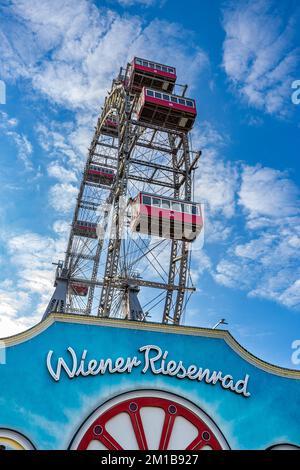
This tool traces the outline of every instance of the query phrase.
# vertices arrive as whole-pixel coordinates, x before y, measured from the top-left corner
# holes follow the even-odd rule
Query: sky
[[[187,0],[184,4],[177,0],[5,0],[0,0],[0,336],[4,337],[26,329],[39,321],[53,291],[54,268],[51,263],[63,258],[82,169],[101,105],[115,75],[135,55],[177,67],[178,82],[189,84],[189,95],[197,100],[198,118],[192,134],[193,150],[203,150],[196,176],[195,199],[205,203],[206,213],[205,240],[203,249],[194,253],[192,269],[197,288],[184,317],[184,324],[211,327],[221,318],[226,318],[231,334],[249,351],[267,361],[290,368],[300,368],[291,361],[293,341],[300,339],[300,107],[292,98],[294,80],[300,80],[300,6],[297,0],[276,1],[272,0]]]

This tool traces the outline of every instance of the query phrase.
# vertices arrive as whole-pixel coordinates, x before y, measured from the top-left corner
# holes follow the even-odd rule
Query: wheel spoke
[[[160,450],[167,450],[168,448],[169,443],[170,439],[172,433],[175,420],[175,416],[166,414],[164,423],[161,436],[159,447]]]
[[[148,450],[148,446],[144,430],[142,421],[139,410],[135,411],[137,412],[131,412],[130,415],[131,420],[134,431],[137,441],[140,450]]]

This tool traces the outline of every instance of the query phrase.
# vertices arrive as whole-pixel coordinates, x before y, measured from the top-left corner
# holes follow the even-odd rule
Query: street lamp
[[[228,322],[224,319],[220,319],[212,328],[212,329],[216,329],[220,324],[227,325],[228,325]]]

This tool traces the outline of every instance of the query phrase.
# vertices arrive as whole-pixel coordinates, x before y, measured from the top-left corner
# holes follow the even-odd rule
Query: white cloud
[[[61,183],[50,186],[48,199],[51,207],[61,214],[68,214],[75,206],[75,199],[78,193],[77,183],[79,182],[85,161],[87,150],[91,137],[91,129],[85,123],[76,129],[74,123],[66,123],[62,125],[57,122],[50,122],[48,125],[40,124],[36,126],[39,143],[46,152],[48,157],[52,159],[51,163],[47,166],[48,175],[58,180]]]
[[[88,146],[91,139],[91,129],[81,125],[76,128],[76,123],[69,122],[63,123],[53,121],[46,124],[39,123],[36,128],[39,143],[46,152],[48,157],[59,162],[60,166],[64,166],[67,171],[75,172],[76,174],[83,169]]]
[[[192,258],[193,262],[192,262],[190,274],[194,285],[198,285],[197,284],[201,276],[205,271],[209,271],[210,273],[212,266],[212,262],[210,258],[204,249],[195,250],[193,247]]]
[[[196,285],[201,275],[206,271],[214,274],[214,263],[210,257],[210,245],[213,243],[227,243],[232,232],[233,220],[236,210],[236,195],[238,188],[238,169],[234,164],[225,161],[223,157],[225,148],[229,141],[228,136],[224,135],[220,132],[208,122],[205,121],[196,127],[193,133],[193,150],[201,150],[202,154],[196,171],[194,188],[194,199],[204,204],[204,227],[202,234],[192,246],[192,256],[191,275],[193,281]],[[204,239],[204,247],[199,247]]]
[[[299,62],[299,48],[292,47],[292,41],[294,30],[293,18],[285,18],[284,9],[272,0],[246,0],[248,1],[235,3],[231,2],[225,10],[223,24],[226,35],[223,47],[223,62],[224,68],[232,84],[244,99],[252,106],[262,109],[267,113],[282,115],[286,114],[286,109],[290,102],[290,89],[294,73]]]
[[[299,306],[300,302],[300,279],[297,279],[289,288],[285,290],[280,299],[281,302],[288,307]]]
[[[246,289],[250,289],[251,283],[251,278],[249,278],[249,274],[252,275],[252,279],[254,276],[254,272],[248,269],[248,265],[240,263],[236,260],[232,261],[228,259],[222,259],[217,265],[215,269],[215,273],[213,275],[216,282],[227,287],[231,288]]]
[[[30,301],[29,297],[28,292],[20,291],[16,293],[13,288],[14,288],[12,281],[6,280],[0,283],[0,312],[2,319],[3,316],[10,317],[16,317],[18,311],[25,307]]]
[[[198,165],[195,180],[195,196],[196,200],[203,202],[209,217],[213,214],[214,216],[221,215],[229,218],[233,216],[235,212],[235,195],[237,188],[237,169],[229,162],[225,162],[221,155],[220,150],[224,148],[228,140],[226,136],[222,136],[210,123],[204,122],[195,130],[193,147],[202,150],[202,155]]]
[[[242,171],[241,180],[241,186],[239,192],[239,203],[246,211],[250,220],[252,219],[256,220],[263,217],[265,221],[272,219],[284,223],[287,217],[299,214],[299,198],[300,192],[298,187],[292,182],[287,173],[277,170],[259,165],[253,167],[244,165]]]
[[[53,227],[53,231],[58,234],[68,235],[70,228],[70,224],[64,220],[58,220],[54,222]]]
[[[34,315],[27,316],[27,312],[32,307],[32,299],[30,294],[28,291],[16,288],[15,284],[11,281],[6,280],[0,284],[0,338],[7,337],[25,330],[35,324],[40,320],[40,316]]]
[[[234,249],[235,255],[242,258],[250,260],[254,260],[259,259],[263,260],[264,255],[269,252],[270,248],[271,250],[276,239],[276,236],[268,233],[263,233],[260,238],[253,239],[249,242],[242,245],[236,245]]]
[[[45,237],[35,233],[25,233],[25,234],[13,236],[8,241],[8,253],[13,264],[22,268],[22,270],[27,269],[36,269],[51,270],[51,266],[49,268],[49,260],[51,265],[51,260],[55,259],[62,254],[65,248],[63,244],[65,240],[61,238],[54,239],[50,237]],[[41,290],[37,285],[37,291]]]
[[[13,129],[18,123],[18,121],[14,118],[9,118],[8,114],[4,112],[0,111],[0,118],[1,116],[0,125],[0,129],[3,131],[5,131]]]
[[[11,138],[15,145],[17,149],[17,153],[18,157],[22,162],[26,170],[33,170],[31,158],[33,151],[32,145],[27,136],[22,133],[19,133],[15,130],[18,124],[18,120],[15,118],[10,118],[7,113],[0,111],[0,131],[5,135]]]
[[[125,7],[130,6],[137,5],[148,6],[146,7],[151,6],[158,2],[156,1],[158,0],[116,0],[120,5]]]
[[[189,75],[189,81],[193,82],[207,65],[208,59],[204,52],[192,44],[191,34],[176,24],[155,20],[147,24],[142,17],[134,16],[121,16],[110,10],[98,8],[90,1],[79,0],[75,3],[71,0],[18,0],[11,3],[9,24],[3,28],[2,34],[4,38],[0,46],[0,63],[5,60],[4,68],[9,78],[30,77],[34,89],[44,94],[54,102],[76,110],[87,110],[97,112],[114,77],[120,68],[136,54],[156,59],[162,62],[168,62],[176,49],[176,64],[180,73]]]
[[[33,170],[32,162],[31,162],[30,158],[32,154],[33,150],[32,145],[28,139],[24,134],[19,134],[13,131],[9,131],[8,130],[7,135],[12,137],[15,142],[16,145],[18,150],[18,155],[19,159],[23,162],[24,166],[27,170]]]
[[[219,213],[228,218],[233,217],[235,210],[235,200],[236,172],[230,163],[225,163],[223,160],[219,159],[213,151],[206,151],[202,161],[199,166],[199,170],[196,177],[195,192],[195,198],[209,206],[209,210],[215,214]]]
[[[249,296],[268,299],[279,303],[289,308],[299,308],[298,298],[300,271],[300,218],[299,189],[290,177],[288,173],[259,165],[251,166],[240,163],[226,163],[223,156],[228,140],[208,123],[204,123],[196,132],[196,145],[203,150],[202,160],[198,170],[195,193],[197,200],[207,201],[205,213],[205,251],[193,252],[192,270],[196,280],[205,271],[209,272],[217,283],[229,288],[245,290]],[[211,252],[211,243],[222,243],[222,252]]]
[[[50,162],[52,163],[47,167],[48,175],[62,182],[70,183],[72,182],[76,182],[77,180],[76,174],[72,171],[65,168],[57,162]]]
[[[14,281],[7,279],[0,283],[0,337],[11,335],[28,328],[39,322],[53,291],[54,271],[51,263],[63,258],[67,240],[66,223],[63,221],[56,221],[54,224],[55,237],[47,237],[34,233],[26,233],[22,235],[14,235],[7,239],[7,258],[16,270],[16,275]]]
[[[275,301],[287,307],[299,308],[299,299],[298,301],[300,269],[299,261],[300,257],[300,218],[299,191],[286,172],[281,172],[270,168],[243,166],[241,176],[241,184],[239,192],[239,204],[243,207],[246,219],[247,230],[243,236],[240,231],[238,241],[234,241],[224,257],[217,265],[213,274],[217,282],[228,287],[247,290],[249,296],[264,298]]]
[[[59,183],[50,188],[49,195],[49,200],[50,206],[58,212],[64,214],[68,214],[71,210],[75,208],[76,197],[78,193],[78,188],[68,183]]]
[[[39,316],[41,315],[33,316],[22,315],[22,310],[26,308],[30,305],[30,297],[27,302],[27,293],[21,293],[18,291],[11,291],[8,298],[8,295],[6,291],[4,294],[7,303],[5,306],[6,312],[15,305],[19,312],[19,317],[13,317],[9,315],[5,314],[1,312],[0,321],[0,338],[8,337],[21,332],[31,327],[40,321],[41,317]],[[2,306],[3,298],[1,292],[0,294],[0,302]]]
[[[233,229],[232,222],[226,219],[220,218],[219,219],[215,216],[211,214],[207,214],[208,211],[206,211],[205,222],[205,242],[212,243],[221,243],[228,240],[231,234]]]

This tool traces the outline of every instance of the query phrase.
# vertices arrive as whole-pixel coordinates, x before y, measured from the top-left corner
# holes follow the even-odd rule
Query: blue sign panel
[[[9,448],[64,449],[232,449],[264,449],[279,445],[300,445],[300,373],[267,364],[248,353],[227,332],[221,331],[75,316],[51,315],[48,319],[27,332],[2,341],[4,362],[0,367],[0,444]]]

